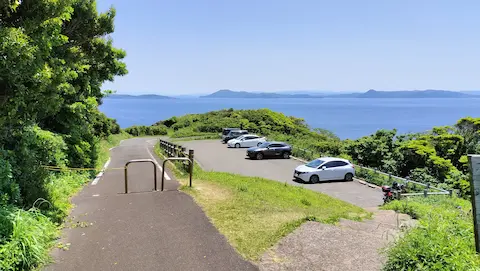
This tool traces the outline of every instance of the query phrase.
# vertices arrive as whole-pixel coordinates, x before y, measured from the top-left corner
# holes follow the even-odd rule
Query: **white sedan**
[[[266,141],[266,137],[261,137],[257,135],[247,134],[234,139],[228,141],[227,144],[228,147],[233,147],[237,148],[246,147],[255,147]]]
[[[322,158],[316,159],[304,165],[299,166],[295,169],[294,174],[294,178],[300,180],[304,182],[312,183],[316,183],[321,181],[342,180],[351,181],[355,175],[355,171],[354,166],[350,161],[340,158],[324,157]]]

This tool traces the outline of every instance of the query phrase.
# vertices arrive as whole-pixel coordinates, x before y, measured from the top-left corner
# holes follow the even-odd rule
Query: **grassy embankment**
[[[59,235],[59,228],[62,221],[68,214],[72,207],[70,200],[85,184],[91,180],[91,175],[85,172],[62,172],[64,173],[51,174],[46,187],[50,197],[50,201],[39,199],[36,205],[27,210],[16,207],[0,207],[0,270],[30,270],[46,264],[50,262],[49,252]],[[99,158],[97,164],[100,169],[109,157],[109,148],[118,145],[121,140],[131,137],[128,134],[123,133],[115,135],[110,135],[107,139],[103,140],[99,143]]]
[[[410,230],[400,239],[395,242],[388,250],[388,261],[383,270],[393,271],[403,270],[480,270],[480,258],[475,252],[473,224],[470,202],[464,199],[441,196],[432,196],[427,198],[417,197],[389,203],[384,208],[406,213],[419,220],[420,225]]]
[[[307,220],[328,223],[335,223],[341,218],[357,220],[368,218],[370,214],[358,207],[334,198],[299,187],[287,185],[266,179],[249,177],[227,173],[202,171],[199,167],[195,167],[193,188],[186,186],[188,177],[179,167],[173,167],[175,174],[182,184],[182,190],[192,196],[219,230],[237,250],[241,255],[250,260],[258,260],[262,253],[272,246],[284,236],[291,232],[300,225]],[[158,143],[154,150],[159,156],[163,155]]]

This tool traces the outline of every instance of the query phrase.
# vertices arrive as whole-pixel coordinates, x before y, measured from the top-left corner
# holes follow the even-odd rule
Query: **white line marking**
[[[163,168],[159,165],[157,161],[148,148],[147,146],[146,149],[152,159],[156,165],[160,170],[162,173],[163,175]],[[165,173],[165,179],[169,181],[170,180],[172,179],[169,177],[168,173],[165,172],[164,175]]]
[[[97,184],[103,175],[105,170],[108,166],[109,165],[111,160],[109,159],[105,164],[100,173],[97,174],[96,178],[92,181],[91,185],[97,185]]]

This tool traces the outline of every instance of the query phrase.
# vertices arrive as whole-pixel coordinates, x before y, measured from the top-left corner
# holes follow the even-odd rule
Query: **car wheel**
[[[353,179],[353,174],[351,173],[347,173],[345,176],[344,180],[347,181],[352,181]]]
[[[318,175],[312,175],[309,180],[310,183],[313,184],[317,183],[319,182],[319,178]]]
[[[262,160],[264,157],[263,153],[259,153],[256,155],[256,159],[258,160]]]
[[[283,156],[284,159],[289,159],[290,158],[290,154],[288,152],[284,152],[282,156]]]
[[[240,144],[238,143],[236,143],[235,146],[235,148],[240,148]]]

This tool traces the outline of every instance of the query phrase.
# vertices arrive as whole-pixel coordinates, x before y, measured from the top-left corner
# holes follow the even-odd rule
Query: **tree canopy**
[[[121,131],[117,123],[97,110],[104,94],[100,88],[104,82],[127,73],[126,66],[122,61],[126,54],[123,50],[113,47],[112,40],[109,36],[114,30],[115,9],[111,8],[103,13],[98,13],[95,0],[0,0],[0,154],[0,169],[11,172],[9,180],[1,180],[0,188],[18,185],[21,197],[14,196],[16,192],[7,192],[13,195],[11,202],[29,204],[42,194],[42,187],[46,174],[41,166],[52,164],[80,167],[93,167],[97,158],[97,138]]]

